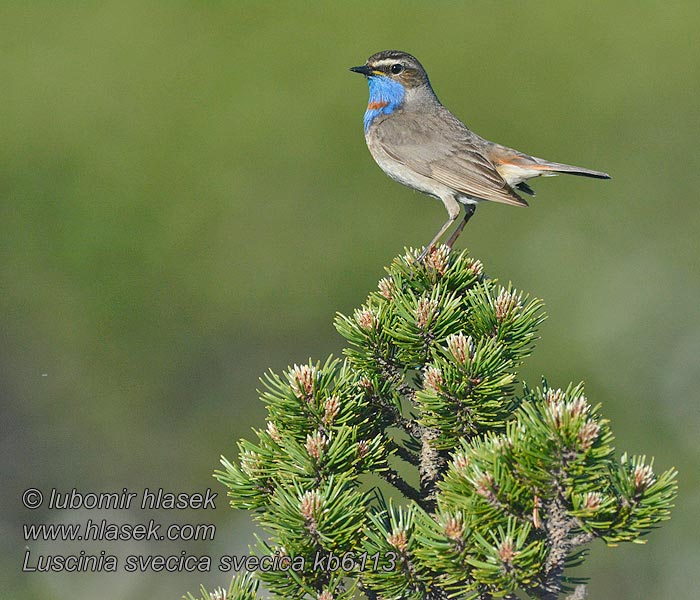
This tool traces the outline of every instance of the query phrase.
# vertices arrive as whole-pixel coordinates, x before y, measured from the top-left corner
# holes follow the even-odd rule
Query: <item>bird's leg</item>
[[[448,212],[449,218],[440,229],[431,241],[420,254],[418,258],[418,262],[422,262],[427,255],[433,248],[437,242],[458,217],[460,212],[460,205],[453,197],[449,197],[446,199],[442,199]]]
[[[436,243],[448,228],[453,224],[456,219],[458,215],[450,216],[450,217],[441,228],[428,245],[424,249],[421,253],[418,258],[418,262],[422,262],[428,253],[432,250]]]
[[[452,249],[455,242],[465,227],[467,223],[471,217],[474,213],[476,208],[476,204],[470,203],[465,205],[465,216],[462,222],[458,226],[453,233],[446,244],[448,248]]]

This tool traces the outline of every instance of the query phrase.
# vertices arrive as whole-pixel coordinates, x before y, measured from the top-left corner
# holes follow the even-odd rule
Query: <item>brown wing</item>
[[[375,129],[375,139],[391,157],[420,174],[431,178],[463,194],[474,198],[527,207],[527,202],[515,193],[498,172],[495,167],[480,151],[481,140],[444,108],[441,112],[413,114],[408,112],[399,112],[379,123]]]

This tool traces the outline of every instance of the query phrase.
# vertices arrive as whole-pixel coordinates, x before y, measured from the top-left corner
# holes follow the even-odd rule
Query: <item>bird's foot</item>
[[[446,244],[437,245],[433,244],[424,248],[420,255],[417,257],[417,262],[427,264],[425,265],[435,267],[435,265],[444,263],[451,251],[451,247]]]
[[[427,245],[423,250],[418,257],[417,260],[418,263],[423,263],[428,253],[434,251],[434,245]]]

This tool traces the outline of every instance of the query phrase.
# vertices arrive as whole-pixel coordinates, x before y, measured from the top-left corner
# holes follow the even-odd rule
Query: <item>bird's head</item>
[[[428,98],[432,100],[434,96],[426,73],[419,61],[411,55],[405,52],[392,50],[377,53],[369,57],[364,65],[352,68],[349,70],[365,75],[368,81],[370,95],[364,121],[366,132],[380,115],[388,115],[419,98]]]
[[[420,62],[413,56],[405,52],[394,50],[389,50],[376,53],[369,57],[364,65],[352,68],[349,70],[365,75],[370,81],[382,78],[398,84],[406,90],[419,88],[429,84],[428,77]]]

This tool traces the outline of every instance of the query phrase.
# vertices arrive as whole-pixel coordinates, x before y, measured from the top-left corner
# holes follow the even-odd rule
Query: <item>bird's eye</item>
[[[397,74],[401,73],[404,69],[403,65],[399,64],[401,63],[397,63],[392,65],[390,69],[392,74]]]

